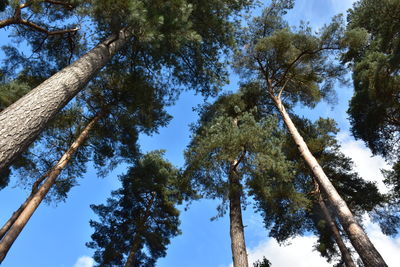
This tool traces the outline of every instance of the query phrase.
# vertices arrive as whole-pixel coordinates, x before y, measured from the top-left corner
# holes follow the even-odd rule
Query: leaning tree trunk
[[[295,126],[281,101],[281,99],[277,97],[271,97],[283,118],[284,121],[291,135],[299,150],[302,157],[312,171],[318,183],[321,187],[332,205],[334,207],[340,221],[352,244],[360,256],[364,264],[369,267],[383,267],[387,265],[382,257],[370,240],[365,232],[358,223],[345,202],[338,193],[309,149]]]
[[[106,65],[115,54],[119,50],[128,42],[132,35],[132,29],[128,28],[124,28],[98,45],[78,60],[58,72],[35,88],[26,95],[0,113],[0,170],[10,165],[14,159],[20,155],[37,137],[43,130],[48,122],[87,84],[96,72]]]
[[[231,245],[233,261],[233,267],[248,267],[248,261],[245,242],[244,233],[244,229],[242,220],[241,201],[241,185],[239,180],[235,172],[237,161],[237,159],[231,163],[229,177],[229,195],[230,229]]]
[[[347,267],[356,267],[356,265],[353,260],[351,256],[351,254],[349,250],[344,243],[336,224],[331,216],[329,211],[325,204],[325,203],[321,195],[322,194],[319,194],[318,203],[322,211],[326,221],[340,250],[342,258],[346,266]]]
[[[145,227],[147,221],[151,214],[151,209],[153,205],[155,199],[156,193],[152,191],[152,196],[148,204],[147,205],[146,210],[143,216],[139,221],[139,225],[137,228],[137,230],[132,242],[132,243],[127,260],[124,267],[133,267],[136,261],[136,255],[138,250],[140,246],[140,236]]]
[[[3,261],[10,248],[33,214],[39,205],[55,182],[57,178],[61,172],[65,167],[71,159],[73,155],[77,150],[84,142],[87,137],[88,137],[89,133],[100,118],[104,115],[104,111],[97,114],[88,124],[85,128],[75,140],[53,168],[48,172],[47,178],[41,186],[27,204],[23,211],[20,214],[6,234],[0,242],[0,263]]]
[[[41,177],[32,185],[32,189],[30,194],[28,198],[25,201],[12,215],[9,219],[3,226],[0,230],[0,240],[1,240],[14,223],[17,219],[38,190],[38,187],[44,180],[48,175],[48,171],[46,174]]]

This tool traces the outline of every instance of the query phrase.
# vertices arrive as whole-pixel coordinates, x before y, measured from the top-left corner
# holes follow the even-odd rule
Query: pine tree
[[[347,113],[350,115],[351,131],[354,137],[363,140],[370,149],[374,155],[381,155],[392,166],[391,170],[384,171],[385,183],[390,190],[387,204],[376,210],[375,220],[379,222],[384,233],[396,236],[400,225],[399,208],[400,199],[397,192],[400,182],[398,178],[400,174],[400,141],[400,110],[399,41],[399,30],[400,24],[395,14],[400,13],[400,2],[387,0],[378,2],[366,0],[357,1],[348,14],[348,23],[344,44],[348,50],[342,55],[343,62],[350,63],[353,75],[354,93]]]
[[[252,193],[259,188],[264,194],[264,200],[273,202],[278,194],[287,204],[286,209],[295,210],[304,205],[305,199],[295,192],[295,188],[291,182],[293,176],[291,167],[280,150],[282,137],[277,129],[276,121],[270,117],[261,117],[263,110],[258,110],[254,99],[259,96],[258,91],[253,91],[251,86],[243,87],[240,93],[222,96],[213,104],[204,106],[200,113],[201,117],[198,124],[193,127],[194,136],[185,154],[186,161],[185,174],[192,182],[194,186],[203,197],[222,199],[222,203],[218,208],[219,216],[223,216],[229,206],[231,246],[234,266],[248,266],[241,209],[248,195]]]
[[[340,50],[340,39],[343,31],[340,19],[336,17],[330,25],[324,27],[318,35],[313,34],[311,29],[304,24],[295,32],[290,30],[286,22],[282,19],[282,15],[293,5],[292,1],[273,1],[270,7],[265,9],[261,17],[255,19],[242,36],[243,49],[237,53],[237,68],[250,81],[258,82],[280,114],[286,126],[297,146],[303,158],[313,172],[315,178],[333,206],[351,242],[366,265],[377,266],[386,266],[385,262],[355,218],[346,203],[337,191],[316,159],[313,155],[297,129],[285,107],[290,108],[297,103],[312,107],[322,98],[328,98],[332,93],[333,80],[343,75],[343,66],[332,61],[332,52]]]
[[[336,225],[337,217],[333,208],[321,190],[312,172],[301,158],[300,153],[290,135],[286,135],[283,150],[286,157],[294,166],[294,185],[297,191],[309,200],[309,204],[294,212],[286,208],[286,204],[277,194],[275,202],[266,202],[261,190],[255,191],[254,194],[257,201],[257,207],[264,219],[265,227],[270,230],[270,236],[274,238],[279,242],[283,242],[289,238],[294,236],[312,232],[319,238],[314,248],[331,263],[338,259],[339,263],[344,256],[341,248],[339,253],[335,245],[337,239],[331,229],[331,225],[323,209],[322,205],[326,206],[329,215]],[[364,181],[354,172],[352,161],[340,152],[340,147],[334,137],[338,130],[333,120],[321,118],[313,123],[306,119],[293,116],[299,131],[326,172],[332,179],[334,185],[353,211],[358,221],[362,222],[362,217],[366,212],[371,213],[376,206],[384,202],[384,198],[379,192],[374,183]],[[341,235],[341,226],[336,226],[339,232],[339,238],[344,239]],[[365,199],[365,195],[370,196]],[[275,217],[270,216],[275,213]]]
[[[88,108],[69,109],[63,112],[64,116],[55,121],[51,127],[45,131],[43,138],[39,142],[39,151],[29,151],[20,164],[13,167],[19,172],[21,177],[41,177],[33,185],[31,194],[21,208],[15,212],[1,230],[0,255],[1,261],[38,206],[48,195],[50,188],[56,198],[65,199],[70,188],[77,184],[76,177],[84,175],[86,163],[92,159],[102,175],[122,161],[129,162],[139,154],[136,142],[140,132],[150,133],[168,122],[169,117],[163,109],[165,96],[163,90],[159,90],[137,73],[123,75],[116,73],[105,73],[99,83],[93,82],[85,95],[79,97],[75,106],[82,107],[84,103]],[[93,118],[88,121],[78,119],[83,114],[87,116],[93,111]],[[133,84],[137,90],[129,90]],[[61,176],[60,172],[65,169]],[[71,135],[71,131],[76,133]]]
[[[226,50],[233,45],[234,40],[232,18],[234,14],[250,4],[247,0],[229,1],[191,1],[179,0],[174,2],[129,0],[116,3],[108,1],[92,1],[88,8],[88,12],[93,15],[99,39],[103,41],[75,62],[55,74],[18,101],[0,113],[0,122],[3,126],[0,130],[0,170],[7,166],[32,143],[53,117],[92,79],[95,74],[109,62],[115,54],[122,51],[124,47],[132,48],[139,56],[143,54],[152,61],[156,60],[162,67],[163,73],[171,73],[175,78],[175,82],[189,86],[210,95],[225,79],[224,65],[219,59],[220,52]],[[23,117],[25,123],[19,123]]]
[[[108,199],[106,205],[91,205],[92,210],[99,216],[99,221],[90,220],[90,224],[95,230],[91,242],[87,243],[88,247],[96,250],[94,256],[97,266],[123,266],[127,267],[140,266],[154,266],[157,259],[166,255],[166,250],[171,238],[180,234],[179,228],[179,212],[176,207],[185,197],[185,192],[181,192],[179,171],[162,158],[163,152],[155,151],[147,154],[136,160],[126,173],[120,177],[122,187],[112,193],[112,197]]]

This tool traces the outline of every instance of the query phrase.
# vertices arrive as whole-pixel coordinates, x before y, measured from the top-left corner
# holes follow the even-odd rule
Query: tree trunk
[[[342,257],[342,258],[345,263],[346,267],[357,267],[354,262],[351,256],[350,252],[343,241],[343,240],[337,227],[337,226],[332,218],[328,209],[320,193],[319,196],[318,202],[324,215],[325,219],[327,222],[335,240],[340,250]]]
[[[136,253],[140,246],[140,237],[141,233],[144,229],[147,219],[150,217],[151,213],[151,208],[154,202],[154,201],[156,194],[155,192],[152,192],[152,196],[146,208],[146,210],[142,218],[140,219],[138,228],[132,242],[131,249],[130,249],[128,257],[124,267],[133,267],[136,261]]]
[[[106,65],[115,54],[119,50],[128,42],[132,35],[132,29],[128,28],[124,28],[114,35],[102,42],[78,60],[58,72],[35,88],[23,97],[8,107],[0,113],[0,170],[10,165],[14,159],[20,155],[37,137],[43,130],[51,119],[87,84],[96,72]]]
[[[105,111],[102,111],[95,116],[88,124],[85,128],[75,140],[53,168],[48,172],[47,178],[42,185],[26,205],[24,209],[15,221],[12,226],[0,242],[0,263],[3,261],[6,255],[10,248],[37,208],[55,182],[59,174],[63,170],[79,147],[83,144],[89,133],[97,122],[103,115]]]
[[[241,185],[235,172],[236,167],[238,160],[233,160],[230,167],[229,180],[229,195],[230,229],[231,245],[233,261],[233,267],[248,267],[248,261],[246,248],[244,234],[244,229],[242,220],[241,203]]]
[[[41,177],[33,184],[31,192],[29,196],[25,201],[12,215],[9,219],[3,226],[0,230],[0,240],[1,240],[14,223],[25,208],[29,202],[33,197],[36,192],[38,191],[38,187],[48,175],[48,171],[46,174]]]
[[[360,256],[364,264],[369,267],[383,267],[387,265],[382,257],[376,249],[364,231],[357,222],[347,205],[338,193],[307,146],[302,137],[297,130],[281,101],[278,97],[272,97],[272,99],[281,114],[286,125],[303,158],[312,171],[318,183],[321,187],[332,205],[334,207],[340,221],[352,244]]]

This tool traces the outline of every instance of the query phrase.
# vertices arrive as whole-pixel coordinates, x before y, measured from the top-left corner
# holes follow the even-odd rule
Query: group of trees
[[[354,252],[347,244],[352,244],[364,266],[388,266],[361,226],[362,216],[367,212],[380,223],[385,233],[396,234],[400,221],[399,214],[400,160],[399,155],[400,103],[399,57],[400,1],[359,0],[349,12],[347,28],[339,15],[317,32],[304,23],[294,30],[284,19],[284,15],[295,5],[293,0],[272,0],[262,13],[244,26],[239,15],[255,5],[251,0],[97,1],[68,1],[38,0],[22,2],[1,0],[0,9],[5,16],[0,22],[0,28],[13,27],[15,41],[26,43],[32,54],[29,58],[12,46],[4,46],[5,58],[0,75],[0,188],[6,187],[11,177],[18,177],[31,193],[0,230],[0,263],[4,259],[11,246],[43,200],[54,201],[66,198],[70,189],[85,172],[87,163],[92,161],[102,177],[122,162],[127,164],[127,173],[120,176],[121,188],[113,192],[106,204],[91,206],[100,219],[89,222],[95,231],[87,246],[95,250],[94,258],[99,266],[154,266],[157,259],[164,256],[171,238],[180,234],[178,204],[203,197],[221,200],[217,217],[229,212],[232,255],[234,267],[248,267],[242,215],[243,205],[253,202],[272,238],[280,242],[297,235],[312,232],[318,237],[317,250],[336,265],[356,266]],[[297,104],[312,108],[322,100],[330,102],[334,97],[334,82],[344,80],[348,66],[353,73],[354,93],[348,110],[354,136],[365,141],[374,154],[382,155],[394,168],[384,171],[385,181],[391,188],[388,194],[381,194],[374,183],[363,181],[354,170],[351,160],[342,153],[335,137],[338,130],[333,120],[321,118],[314,123],[294,113]],[[192,127],[193,137],[185,152],[185,164],[180,171],[163,158],[163,152],[155,151],[142,155],[138,145],[139,132],[149,134],[166,125],[171,118],[163,108],[172,104],[182,90],[192,89],[206,96],[217,96],[219,88],[227,81],[226,60],[232,52],[234,70],[242,78],[237,93],[226,93],[199,108],[199,121]],[[254,266],[270,266],[270,262],[265,257]],[[89,50],[94,39],[100,43]]]

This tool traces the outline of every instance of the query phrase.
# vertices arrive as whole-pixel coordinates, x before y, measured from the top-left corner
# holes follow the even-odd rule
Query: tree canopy
[[[153,151],[136,160],[124,175],[120,176],[122,187],[112,192],[112,196],[107,200],[107,204],[95,205],[90,206],[99,218],[99,221],[91,220],[90,224],[94,229],[91,242],[86,243],[88,247],[95,249],[94,259],[99,266],[123,266],[131,252],[135,254],[132,266],[154,266],[157,259],[166,255],[166,250],[171,238],[179,234],[179,212],[176,207],[184,197],[185,192],[180,192],[179,177],[178,170],[162,158],[163,152],[159,151]]]

